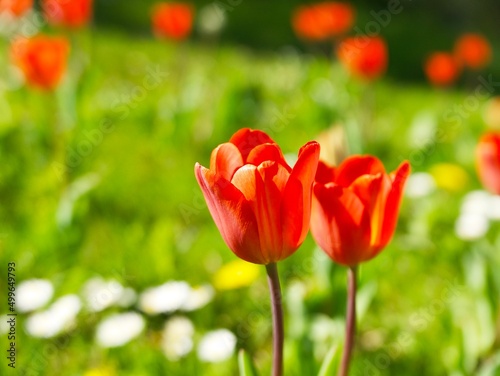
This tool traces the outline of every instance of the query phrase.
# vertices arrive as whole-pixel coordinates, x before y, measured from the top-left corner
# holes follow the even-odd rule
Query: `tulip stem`
[[[266,267],[271,298],[272,313],[273,321],[273,367],[272,376],[283,376],[283,355],[284,333],[282,301],[280,282],[276,263],[269,263]]]
[[[356,305],[357,273],[356,266],[348,268],[348,295],[346,319],[346,330],[344,346],[344,350],[342,358],[341,365],[338,376],[346,376],[348,375],[352,352],[354,345],[354,340],[356,328]]]

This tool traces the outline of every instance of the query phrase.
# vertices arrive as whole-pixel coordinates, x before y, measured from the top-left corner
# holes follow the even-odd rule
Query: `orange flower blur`
[[[456,57],[463,65],[475,70],[483,68],[491,62],[492,54],[492,50],[490,44],[486,38],[479,34],[469,33],[461,36],[456,43],[454,52]]]
[[[460,73],[460,68],[455,58],[452,54],[445,52],[435,52],[428,57],[424,65],[424,71],[430,83],[437,86],[447,86],[454,83]]]
[[[404,162],[392,174],[387,174],[382,163],[376,158],[372,156],[352,156],[344,161],[338,168],[330,167],[320,160],[313,189],[313,196],[311,222],[311,232],[316,242],[335,262],[347,266],[355,266],[376,256],[390,241],[395,231],[404,185],[409,174],[410,166],[408,162]]]
[[[386,72],[388,61],[388,55],[386,42],[380,37],[352,37],[344,40],[339,46],[337,50],[337,55],[340,61],[347,69],[350,73],[359,78],[367,80],[374,80]]]
[[[153,7],[152,22],[153,33],[158,37],[180,41],[187,38],[191,32],[193,23],[194,13],[193,8],[190,4],[182,3],[159,3]]]
[[[279,147],[266,133],[257,130],[241,129],[230,138],[229,142],[220,145],[211,153],[210,170],[196,163],[195,174],[213,218],[223,238],[228,246],[237,256],[246,261],[265,265],[285,259],[294,253],[304,240],[309,230],[312,187],[319,157],[319,143],[310,141],[300,149],[297,161],[293,169],[287,164]]]
[[[479,177],[485,188],[496,195],[500,195],[500,132],[491,132],[483,135],[478,144],[476,152],[476,165]]]
[[[42,5],[47,22],[52,25],[57,26],[62,26],[70,28],[78,28],[84,26],[89,23],[92,15],[92,10],[93,0],[43,0]]]
[[[33,0],[0,0],[0,15],[4,12],[9,12],[18,17],[20,16],[30,9],[33,5]]]
[[[42,35],[38,35],[30,39],[19,39],[14,42],[11,47],[11,54],[13,62],[20,68],[24,75],[27,83],[32,86],[46,90],[53,90],[59,83],[66,70],[68,56],[70,47],[68,42],[65,38],[59,37],[54,37]]]
[[[316,41],[324,40],[347,32],[352,27],[354,20],[354,9],[350,4],[337,2],[324,2],[306,6],[302,6],[296,9],[292,18],[292,26],[297,36],[304,39]]]

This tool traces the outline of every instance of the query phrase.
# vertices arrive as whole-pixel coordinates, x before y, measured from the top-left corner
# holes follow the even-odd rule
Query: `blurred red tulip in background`
[[[55,26],[62,26],[72,28],[76,28],[81,27],[89,23],[92,16],[92,10],[93,0],[42,0],[42,6],[45,17],[48,23]]]
[[[66,70],[68,56],[70,47],[68,42],[65,38],[42,35],[38,35],[30,39],[18,39],[13,42],[11,48],[11,56],[14,64],[18,66],[24,74],[27,84],[41,89],[50,90],[54,89],[59,83]]]
[[[344,40],[337,48],[337,55],[340,61],[347,69],[350,73],[357,77],[367,80],[372,80],[377,78],[382,75],[386,71],[388,63],[388,54],[386,42],[380,37],[352,37]]]
[[[404,186],[410,171],[410,166],[408,162],[403,162],[394,173],[387,174],[383,165],[378,159],[372,156],[352,156],[344,161],[338,168],[330,167],[320,160],[313,189],[313,197],[311,221],[311,232],[316,242],[335,262],[347,266],[354,266],[375,257],[390,242],[395,230]]]
[[[455,58],[452,54],[445,52],[435,52],[428,57],[424,64],[424,71],[430,83],[437,86],[447,86],[453,84],[457,79],[460,73],[460,67]]]
[[[4,12],[9,12],[18,17],[23,14],[33,6],[33,0],[0,0],[0,14]]]
[[[266,133],[257,130],[241,129],[226,143],[220,145],[211,153],[210,170],[196,163],[195,174],[213,218],[223,238],[230,249],[239,257],[246,261],[258,264],[268,264],[282,260],[294,253],[304,240],[309,230],[312,187],[319,157],[319,143],[309,142],[300,149],[297,161],[293,169],[287,164],[279,147]]]
[[[295,32],[298,37],[309,40],[316,41],[324,40],[348,32],[352,26],[354,21],[354,9],[349,3],[331,2],[324,2],[315,4],[302,6],[296,9],[292,18],[292,25]]]
[[[483,68],[491,62],[492,54],[491,46],[486,38],[479,34],[472,33],[468,33],[461,36],[456,42],[454,52],[456,57],[463,65],[473,69],[479,69]]]
[[[476,164],[479,177],[484,187],[494,194],[500,195],[500,132],[491,132],[483,135],[478,144],[476,152]]]
[[[153,6],[152,21],[152,26],[154,34],[158,37],[175,40],[182,40],[186,38],[190,35],[193,26],[194,10],[190,4],[182,3],[160,3]]]

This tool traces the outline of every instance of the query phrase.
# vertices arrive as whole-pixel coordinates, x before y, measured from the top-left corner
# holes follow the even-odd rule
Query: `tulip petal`
[[[246,164],[251,164],[257,166],[266,161],[275,161],[283,165],[290,173],[291,169],[286,162],[281,150],[277,144],[271,143],[266,144],[262,144],[255,147],[249,154],[246,160]]]
[[[238,149],[234,144],[230,143],[225,143],[220,145],[212,151],[210,162],[210,170],[221,176],[226,180],[230,181],[235,172],[239,167],[243,166],[243,159]]]
[[[410,172],[410,166],[409,162],[405,161],[397,168],[397,170],[390,174],[390,179],[392,183],[391,189],[387,196],[385,207],[385,214],[380,243],[381,248],[385,247],[391,239],[394,233],[396,226],[403,193],[403,189]]]
[[[255,176],[257,167],[253,165],[245,165],[237,170],[232,179],[231,183],[243,194],[247,201],[252,202],[256,200],[256,189]]]
[[[254,130],[247,128],[243,128],[234,134],[229,141],[231,143],[235,145],[239,149],[245,163],[248,156],[252,150],[259,145],[271,143],[275,143],[267,134],[262,131],[258,130]]]
[[[259,236],[254,214],[249,204],[241,192],[237,189],[228,181],[202,166],[197,163],[195,166],[195,176],[200,186],[208,206],[210,212],[224,240],[230,249],[239,257],[246,261],[258,264],[265,264],[266,262],[262,258],[259,249]]]
[[[258,166],[258,173],[256,176],[256,187],[257,189],[255,213],[259,230],[261,248],[264,255],[267,253],[269,262],[276,262],[282,259],[283,243],[283,229],[281,216],[282,194],[289,176],[289,174],[283,166],[275,162],[267,161]]]
[[[359,177],[352,183],[348,189],[352,190],[360,199],[364,205],[369,211],[371,213],[376,203],[379,199],[379,192],[382,185],[384,174],[379,173],[374,175],[363,175]]]
[[[262,254],[262,258],[267,263],[280,260],[283,246],[283,239],[280,210],[281,206],[282,194],[289,176],[289,174],[283,166],[275,162],[267,161],[257,167],[253,165],[246,165],[238,170],[235,174],[232,181],[235,187],[241,191],[245,197],[251,204],[256,220],[260,242],[260,247]]]
[[[375,157],[367,155],[368,156],[354,156],[347,159],[337,168],[335,182],[343,187],[348,187],[359,177],[366,174],[373,175],[380,173],[385,174],[385,169],[380,160]]]
[[[317,172],[316,173],[315,180],[319,183],[326,184],[329,182],[334,182],[335,180],[336,171],[335,167],[332,167],[323,161],[320,160],[318,164]]]
[[[358,196],[363,203],[371,219],[370,234],[372,248],[373,247],[378,247],[381,238],[383,227],[385,212],[386,201],[392,185],[389,175],[379,173],[375,175],[363,175],[354,181],[349,188]]]
[[[363,204],[355,193],[332,183],[326,185],[315,183],[313,192],[311,223],[311,232],[317,244],[335,261],[343,265],[352,266],[371,258],[369,253],[370,247],[370,220]]]
[[[317,142],[309,142],[300,149],[297,161],[289,177],[283,196],[283,202],[281,212],[283,227],[283,240],[285,249],[291,249],[296,250],[304,240],[309,230],[311,210],[312,185],[315,177],[319,159],[320,147]]]

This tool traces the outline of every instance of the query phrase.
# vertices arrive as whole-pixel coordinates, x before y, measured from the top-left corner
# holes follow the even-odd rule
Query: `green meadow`
[[[488,72],[478,73],[467,82],[446,90],[435,89],[424,83],[399,82],[388,76],[368,85],[349,76],[336,60],[326,56],[302,53],[292,47],[257,52],[242,46],[189,43],[176,44],[111,32],[72,34],[73,45],[68,71],[61,86],[53,94],[24,87],[19,73],[4,60],[0,69],[0,288],[6,292],[8,262],[15,262],[16,285],[31,279],[45,279],[53,285],[53,295],[37,312],[45,310],[59,298],[74,293],[82,305],[72,320],[55,334],[39,337],[29,325],[33,312],[18,313],[16,325],[17,367],[20,375],[76,375],[90,376],[195,375],[238,375],[238,349],[245,349],[262,375],[270,373],[271,361],[270,307],[264,268],[233,264],[236,258],[224,243],[208,211],[193,173],[195,161],[208,167],[212,150],[243,126],[266,131],[292,160],[302,145],[335,126],[338,133],[337,151],[344,154],[372,154],[381,159],[389,172],[407,159],[420,179],[409,180],[394,240],[378,257],[359,267],[358,332],[351,375],[498,375],[500,371],[499,325],[500,263],[500,232],[498,200],[485,205],[498,211],[487,220],[488,227],[481,236],[471,235],[477,222],[459,222],[469,193],[482,189],[475,170],[475,146],[486,127],[484,116],[496,86],[488,84]],[[285,375],[318,375],[324,358],[342,346],[346,295],[346,269],[328,260],[309,235],[298,251],[278,266],[283,288],[286,333]],[[205,286],[211,293],[204,304],[192,310],[176,306],[164,313],[151,313],[140,304],[143,291],[170,281],[184,282],[193,288]],[[135,312],[144,320],[140,334],[121,346],[105,347],[96,340],[98,324],[113,314]],[[180,316],[192,322],[191,349],[179,357],[165,354],[165,324]],[[235,341],[226,360],[205,360],[199,347],[205,334],[218,328],[232,331]],[[105,308],[90,310],[84,286],[95,277],[116,281],[133,294],[127,302],[105,305],[116,291],[105,287],[97,297]],[[7,295],[1,294],[0,314],[8,314]],[[3,355],[2,374],[14,374]],[[2,349],[7,348],[7,328],[2,328]],[[223,273],[227,264],[241,272]],[[49,325],[51,311],[39,325]]]

